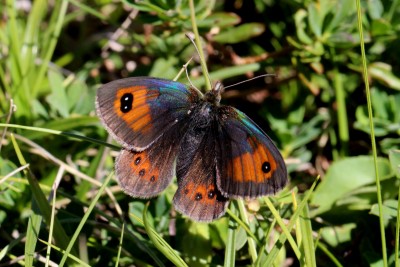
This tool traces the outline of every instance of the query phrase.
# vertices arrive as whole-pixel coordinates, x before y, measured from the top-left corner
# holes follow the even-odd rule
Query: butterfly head
[[[217,82],[213,88],[209,91],[206,93],[204,97],[206,101],[216,105],[218,106],[220,102],[221,98],[221,93],[222,93],[224,89],[222,83],[218,82]]]

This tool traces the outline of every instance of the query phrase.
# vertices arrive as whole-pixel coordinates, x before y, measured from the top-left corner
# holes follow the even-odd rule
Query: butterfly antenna
[[[252,80],[258,79],[264,77],[277,76],[274,74],[264,74],[262,75],[261,75],[248,79],[244,81],[243,81],[227,86],[224,87],[225,89],[231,87],[244,83],[248,82]]]
[[[193,33],[185,33],[185,36],[191,41],[195,48],[200,59],[201,60],[202,58],[199,50],[194,40],[195,39],[193,35],[191,34]],[[206,75],[207,75],[209,83],[210,81],[211,83],[211,79],[208,72],[206,71],[202,71],[204,72],[206,73],[202,73]]]
[[[198,90],[194,85],[191,80],[189,76],[188,69],[187,65],[184,65],[185,70],[187,78],[191,86],[192,87]],[[191,60],[193,58],[192,56]]]

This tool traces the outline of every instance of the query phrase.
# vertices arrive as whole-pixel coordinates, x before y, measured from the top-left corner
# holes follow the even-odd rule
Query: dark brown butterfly
[[[123,147],[116,161],[116,175],[120,185],[125,192],[133,197],[148,198],[156,196],[166,188],[176,173],[178,181],[178,188],[173,200],[176,209],[196,221],[211,221],[222,216],[225,212],[229,198],[253,198],[275,193],[284,187],[287,182],[286,166],[280,153],[269,137],[246,115],[233,107],[220,105],[220,85],[203,95],[196,89],[178,82],[150,77],[137,77],[113,81],[98,89],[96,103],[97,113],[107,130]]]

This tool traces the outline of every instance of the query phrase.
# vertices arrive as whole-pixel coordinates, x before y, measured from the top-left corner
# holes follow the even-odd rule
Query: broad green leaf
[[[205,18],[204,20],[198,21],[198,27],[215,27],[224,28],[228,26],[232,26],[238,24],[241,20],[239,16],[234,13],[222,12],[216,12]]]
[[[366,2],[367,4],[367,8],[368,12],[372,19],[380,19],[382,16],[384,11],[384,7],[382,1],[380,0],[370,0]]]
[[[313,213],[314,215],[322,213],[327,211],[343,197],[353,191],[369,184],[375,183],[375,175],[373,158],[369,156],[359,156],[357,157],[347,158],[333,163],[328,170],[325,176],[312,195],[311,204],[319,207]],[[384,158],[378,158],[378,164],[379,176],[381,180],[390,178],[393,174],[388,160]]]
[[[252,38],[261,34],[265,31],[265,27],[264,24],[258,23],[247,23],[237,27],[228,29],[223,31],[215,36],[213,38],[214,41],[224,44],[230,43],[230,44],[242,42]]]
[[[320,230],[321,232],[321,236],[324,241],[332,247],[336,247],[340,244],[347,243],[345,242],[350,242],[352,239],[352,232],[358,226],[354,223],[348,223],[350,224],[346,224],[337,226],[328,227],[324,227]]]
[[[52,93],[48,95],[46,99],[52,110],[57,111],[61,117],[65,117],[64,118],[69,116],[69,105],[65,87],[63,83],[64,79],[62,75],[61,74],[51,70],[49,70],[48,75],[50,86]]]

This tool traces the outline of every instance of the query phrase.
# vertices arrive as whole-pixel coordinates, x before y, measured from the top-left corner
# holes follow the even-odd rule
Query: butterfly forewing
[[[252,121],[243,113],[231,107],[225,106],[221,106],[219,116],[220,120],[218,132],[218,141],[216,147],[218,153],[217,178],[217,184],[219,189],[225,196],[236,197],[254,198],[265,195],[274,194],[285,186],[287,182],[287,177],[286,168],[282,157],[279,151],[268,136]]]
[[[169,129],[171,129],[178,121],[182,121],[186,117],[192,103],[197,101],[199,97],[195,91],[180,83],[167,80],[144,77],[136,77],[124,79],[114,81],[104,85],[98,90],[96,101],[96,106],[97,112],[107,130],[112,134],[115,139],[127,149],[138,151],[143,150]]]

